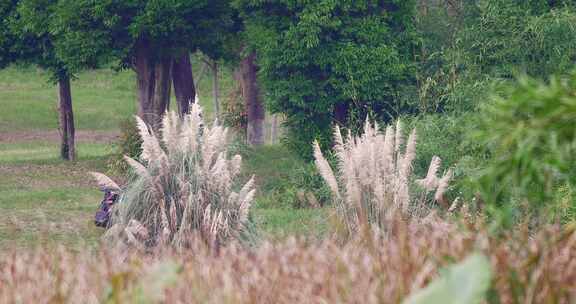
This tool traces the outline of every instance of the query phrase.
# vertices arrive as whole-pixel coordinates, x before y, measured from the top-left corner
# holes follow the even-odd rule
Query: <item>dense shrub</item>
[[[407,124],[408,128],[417,130],[419,135],[416,158],[414,162],[414,176],[424,176],[427,172],[430,160],[436,155],[442,159],[444,168],[451,168],[454,174],[454,178],[451,184],[451,199],[458,197],[469,202],[476,194],[477,188],[472,181],[480,172],[480,167],[484,165],[489,155],[480,143],[469,138],[469,134],[474,131],[479,119],[479,114],[475,112],[468,112],[457,115],[453,114],[430,114],[413,117],[406,116],[402,118]]]
[[[417,85],[405,91],[400,97],[420,112],[458,112],[474,110],[485,101],[491,90],[492,83],[512,80],[515,75],[525,73],[535,78],[546,79],[552,74],[564,73],[572,69],[576,53],[576,13],[573,3],[565,1],[545,1],[488,0],[484,1],[423,1],[416,20],[417,31],[421,34],[421,45],[414,57],[417,68],[416,77]]]
[[[576,120],[576,74],[566,77],[554,77],[546,83],[525,77],[519,79],[517,83],[508,87],[493,98],[490,103],[485,105],[480,115],[481,121],[475,133],[475,139],[484,145],[491,155],[479,179],[479,183],[484,199],[493,204],[501,205],[507,202],[504,196],[511,192],[519,197],[520,203],[529,202],[533,206],[541,206],[551,202],[555,188],[567,183],[575,186],[574,170],[576,146],[576,131],[574,127]]]
[[[142,140],[138,133],[138,128],[134,119],[126,119],[121,121],[119,126],[120,132],[120,136],[116,145],[116,150],[110,158],[107,165],[115,172],[121,173],[125,173],[129,167],[124,158],[125,155],[138,160],[142,151],[141,144],[142,146]]]
[[[327,204],[330,200],[330,191],[325,184],[312,163],[307,162],[296,154],[285,147],[278,145],[269,145],[258,147],[247,147],[244,145],[239,145],[243,157],[246,161],[245,166],[247,172],[257,172],[256,181],[259,191],[255,202],[258,207],[267,208],[303,208],[316,207]]]
[[[268,184],[268,188],[264,195],[258,197],[257,201],[259,207],[274,208],[318,208],[329,204],[331,200],[331,196],[330,191],[315,168],[314,164],[308,163],[302,163],[296,165],[281,178],[272,184]]]
[[[467,5],[468,14],[465,18],[465,24],[456,37],[454,52],[458,52],[461,64],[467,69],[482,74],[500,78],[511,78],[516,73],[526,73],[532,77],[545,78],[555,73],[563,73],[571,70],[576,54],[576,14],[572,7],[561,5],[557,8],[551,8],[547,2],[553,1],[529,1],[489,0]]]
[[[241,137],[245,138],[246,134],[245,134],[247,126],[247,114],[245,108],[244,101],[242,97],[241,90],[237,84],[236,87],[232,89],[227,98],[223,99],[223,110],[221,115],[224,125],[228,126],[238,133]]]

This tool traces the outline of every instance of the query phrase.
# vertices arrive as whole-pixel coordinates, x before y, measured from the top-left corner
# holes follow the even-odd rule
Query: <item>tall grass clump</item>
[[[343,245],[328,239],[318,242],[291,239],[273,243],[266,242],[257,247],[230,245],[222,248],[219,254],[215,254],[201,242],[193,242],[194,251],[176,252],[169,250],[158,255],[127,251],[105,250],[91,253],[87,251],[14,249],[0,252],[0,303],[37,303],[41,299],[55,303],[457,303],[550,303],[567,304],[576,302],[576,232],[573,227],[550,226],[535,233],[513,229],[500,236],[491,235],[482,225],[468,229],[453,226],[447,229],[437,227],[438,223],[411,225],[396,221],[390,238],[382,238],[374,242],[374,250],[366,250],[366,246],[351,241]],[[462,261],[478,252],[488,258],[479,269],[466,267],[457,273],[451,263]],[[476,293],[477,300],[463,300],[462,294],[487,288],[488,292]],[[430,288],[436,297],[422,299],[422,293],[430,295]],[[438,287],[446,290],[438,298]],[[488,272],[491,278],[480,279]],[[462,268],[460,263],[454,266]]]
[[[211,127],[204,125],[200,106],[193,103],[191,113],[181,118],[174,112],[167,112],[162,120],[161,139],[140,118],[136,117],[139,134],[142,140],[141,162],[125,155],[126,161],[132,169],[133,174],[124,189],[111,220],[111,227],[107,234],[112,240],[120,239],[137,247],[153,247],[159,245],[171,245],[177,248],[187,247],[191,238],[198,235],[210,245],[218,245],[240,236],[245,230],[248,219],[248,212],[255,194],[253,178],[240,188],[237,182],[242,160],[240,155],[229,156],[227,151],[228,145],[227,136],[228,130],[215,122]]]
[[[383,134],[376,123],[372,124],[367,120],[364,127],[364,133],[360,136],[352,136],[350,133],[344,138],[338,126],[334,128],[334,148],[338,169],[334,171],[322,153],[317,142],[314,143],[314,154],[316,166],[331,190],[337,211],[346,227],[347,232],[353,234],[364,224],[370,224],[376,227],[385,229],[387,224],[398,215],[426,215],[430,209],[430,204],[423,204],[430,199],[421,194],[418,198],[412,197],[411,192],[413,162],[416,156],[416,131],[412,130],[409,136],[405,141],[400,120],[395,126],[388,126]],[[442,204],[447,204],[444,195],[452,175],[451,169],[440,177],[436,176],[441,164],[440,158],[436,156],[432,159],[426,178],[416,181],[424,190],[424,194],[434,193],[432,200]]]

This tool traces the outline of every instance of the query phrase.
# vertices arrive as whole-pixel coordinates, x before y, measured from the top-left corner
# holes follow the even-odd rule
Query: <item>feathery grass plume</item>
[[[102,191],[120,191],[120,187],[118,186],[116,182],[115,182],[107,176],[101,173],[95,172],[89,172],[90,176],[91,174],[95,180]]]
[[[317,167],[321,175],[327,183],[329,187],[335,196],[338,197],[340,196],[337,182],[333,172],[327,160],[323,156],[320,149],[318,142],[314,141],[313,145],[315,161]]]
[[[145,122],[138,116],[134,116],[137,122],[137,126],[139,131],[139,134],[142,140],[142,149],[141,158],[145,161],[152,165],[157,164],[161,158],[165,156],[165,153],[160,146],[158,139],[155,135],[153,130],[147,126]]]
[[[444,195],[447,189],[448,189],[449,183],[453,176],[453,172],[450,168],[438,181],[438,185],[435,193],[434,198],[437,202],[443,203],[444,201]]]
[[[383,135],[380,131],[377,124],[372,124],[367,120],[364,126],[363,135],[354,137],[350,136],[344,141],[338,125],[334,128],[335,154],[338,161],[338,169],[336,175],[325,159],[317,143],[313,143],[314,155],[317,169],[334,194],[334,205],[341,219],[346,225],[349,234],[354,234],[363,224],[370,224],[384,230],[393,218],[398,215],[426,215],[422,211],[430,208],[423,205],[425,201],[412,198],[410,192],[410,186],[413,180],[412,173],[412,168],[416,155],[416,145],[417,139],[416,130],[412,130],[405,145],[401,121],[396,122],[396,127],[389,125]],[[427,179],[418,182],[429,192],[435,191],[441,195],[446,191],[451,173],[442,178],[442,186],[439,190],[439,179],[435,176],[441,161],[438,157],[434,157]]]
[[[432,160],[431,160],[427,174],[425,178],[416,180],[416,183],[421,187],[428,193],[435,192],[434,196],[434,200],[442,205],[447,208],[451,208],[445,200],[444,195],[448,188],[451,180],[453,176],[453,172],[451,168],[443,174],[440,178],[437,176],[441,163],[441,159],[437,156],[433,156]]]
[[[189,114],[185,116],[183,120],[181,134],[179,144],[180,149],[182,153],[193,153],[197,150],[199,145],[198,138],[199,133],[201,133],[203,128],[202,111],[201,107],[196,103],[191,105],[191,109]]]
[[[205,126],[202,120],[200,105],[194,104],[190,112],[181,119],[175,112],[167,112],[162,121],[162,136],[163,148],[154,133],[142,120],[138,119],[138,127],[143,140],[142,163],[129,157],[124,158],[135,173],[127,184],[111,220],[112,224],[118,226],[114,231],[119,231],[132,242],[138,241],[148,247],[159,245],[170,245],[181,248],[189,245],[192,237],[198,235],[211,245],[218,245],[239,237],[245,230],[248,219],[248,213],[254,197],[254,182],[252,177],[242,188],[239,193],[233,191],[238,181],[242,158],[238,155],[228,157],[227,129],[217,124]],[[134,229],[135,223],[139,223],[137,231],[147,231],[137,238],[128,236]]]
[[[440,169],[441,159],[437,156],[433,156],[428,169],[426,177],[424,179],[420,179],[416,181],[420,186],[428,191],[434,191],[434,190],[438,185],[438,181],[437,174],[439,167]]]
[[[169,154],[173,155],[179,147],[180,127],[180,120],[177,113],[174,111],[167,111],[162,119],[162,125],[161,130],[162,136],[162,140],[165,146],[168,150]]]
[[[413,129],[408,138],[404,155],[403,156],[401,166],[401,175],[407,178],[411,173],[413,165],[413,161],[415,160],[416,156],[416,144],[417,136],[416,131],[417,130]]]
[[[147,168],[139,162],[130,157],[125,155],[124,159],[132,169],[137,175],[143,178],[148,178],[151,176],[150,175]]]

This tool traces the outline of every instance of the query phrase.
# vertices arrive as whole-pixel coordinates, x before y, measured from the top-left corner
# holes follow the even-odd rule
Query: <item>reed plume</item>
[[[233,190],[238,181],[242,160],[240,154],[229,157],[227,149],[228,145],[227,129],[215,123],[210,127],[203,124],[200,105],[193,104],[190,113],[181,118],[174,112],[167,112],[162,119],[161,140],[140,118],[136,118],[142,143],[142,153],[140,161],[126,156],[125,159],[132,169],[133,175],[122,192],[120,202],[116,206],[111,221],[114,227],[108,231],[107,239],[138,242],[147,246],[170,245],[177,247],[186,247],[193,235],[200,235],[208,244],[217,245],[239,237],[245,230],[248,220],[248,214],[255,192],[252,178],[237,193]],[[101,174],[94,174],[101,183],[109,184],[110,179]]]
[[[403,134],[401,121],[396,122],[396,126],[388,126],[383,134],[376,123],[372,124],[367,120],[364,126],[362,135],[353,137],[348,133],[346,141],[337,125],[334,129],[334,149],[337,162],[337,169],[335,173],[321,151],[317,141],[313,144],[316,167],[332,192],[336,210],[348,229],[348,233],[353,234],[364,224],[374,224],[375,227],[384,228],[395,215],[425,214],[422,209],[429,209],[422,200],[414,199],[410,192],[410,186],[413,181],[412,172],[413,163],[416,157],[416,149],[417,137],[416,130],[412,130],[406,141]],[[437,174],[441,161],[436,155],[432,160],[427,177],[416,182],[427,192],[435,192],[434,198],[441,201],[452,176],[451,170],[441,178],[437,178]]]

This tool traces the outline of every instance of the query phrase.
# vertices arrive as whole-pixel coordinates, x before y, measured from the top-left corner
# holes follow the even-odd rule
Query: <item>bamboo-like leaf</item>
[[[480,254],[473,254],[460,263],[451,266],[436,280],[431,283],[425,288],[418,291],[406,299],[402,304],[461,304],[465,303],[470,304],[479,303],[484,297],[490,285],[491,279],[491,267],[487,258]]]

